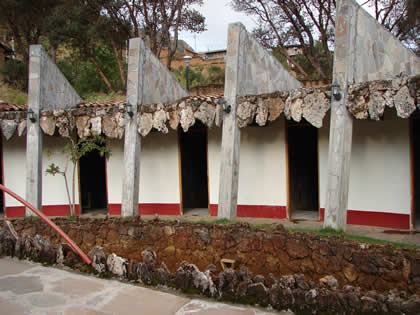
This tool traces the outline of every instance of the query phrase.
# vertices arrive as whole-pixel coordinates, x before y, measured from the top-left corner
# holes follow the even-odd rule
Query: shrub
[[[28,69],[27,65],[23,62],[16,59],[8,59],[4,64],[0,71],[3,77],[3,81],[11,86],[23,91],[26,91],[28,87],[28,77],[27,73]]]

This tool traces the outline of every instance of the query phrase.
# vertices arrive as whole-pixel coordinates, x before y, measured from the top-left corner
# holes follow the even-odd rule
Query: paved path
[[[267,311],[241,306],[237,306],[197,299],[193,299],[180,295],[168,293],[111,280],[106,280],[53,268],[44,267],[39,264],[8,258],[0,258],[0,314],[12,315],[17,314],[42,314],[51,315],[55,314],[70,315],[76,314],[81,315],[122,314],[127,315],[131,314],[164,315],[168,314],[185,315],[219,315],[223,314],[232,315],[240,314],[247,315],[263,315],[274,314]],[[283,312],[279,314],[288,315],[293,314],[288,312]]]

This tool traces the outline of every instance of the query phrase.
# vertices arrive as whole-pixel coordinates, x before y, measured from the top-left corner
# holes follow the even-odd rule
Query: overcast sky
[[[230,0],[205,0],[203,5],[195,8],[206,17],[207,31],[197,34],[193,34],[186,32],[182,32],[179,37],[187,42],[194,49],[199,52],[211,50],[226,49],[227,29],[229,23],[240,22],[244,24],[246,28],[250,31],[255,27],[255,23],[252,18],[242,13],[235,12],[228,4]]]
[[[188,32],[181,32],[179,38],[186,41],[195,51],[200,52],[211,50],[226,49],[227,45],[226,44],[228,24],[236,22],[240,22],[244,24],[248,31],[251,31],[256,25],[256,19],[242,13],[236,12],[229,6],[229,0],[204,0],[203,6],[195,8],[199,11],[206,17],[207,31],[197,34],[192,34]],[[365,0],[357,0],[359,3]]]

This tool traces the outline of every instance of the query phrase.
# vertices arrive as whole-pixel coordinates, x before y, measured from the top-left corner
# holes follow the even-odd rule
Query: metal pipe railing
[[[51,227],[62,237],[65,239],[65,240],[74,251],[89,265],[92,263],[91,259],[72,241],[67,234],[62,231],[59,227],[41,212],[28,202],[12,191],[4,186],[0,184],[0,189],[8,194],[20,202],[32,211],[37,215]]]

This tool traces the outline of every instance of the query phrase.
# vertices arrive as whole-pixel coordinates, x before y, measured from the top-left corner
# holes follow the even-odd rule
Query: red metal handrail
[[[59,227],[41,212],[28,202],[12,191],[4,186],[0,184],[0,190],[1,190],[7,193],[14,198],[23,204],[36,214],[43,220],[51,227],[62,237],[66,240],[71,248],[89,265],[92,263],[91,259],[71,240],[67,234],[62,231]]]

